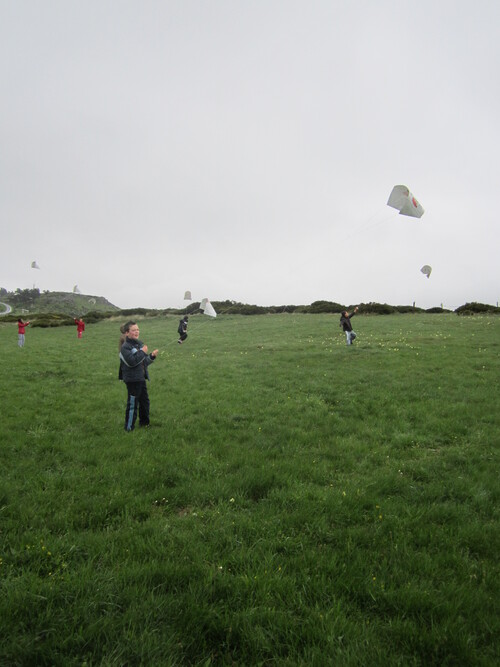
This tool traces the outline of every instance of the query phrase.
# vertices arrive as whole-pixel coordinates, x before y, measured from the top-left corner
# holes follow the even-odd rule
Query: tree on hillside
[[[18,288],[12,293],[7,293],[8,298],[10,305],[15,306],[21,308],[26,308],[31,309],[40,297],[40,291],[38,288],[26,289],[22,289]]]

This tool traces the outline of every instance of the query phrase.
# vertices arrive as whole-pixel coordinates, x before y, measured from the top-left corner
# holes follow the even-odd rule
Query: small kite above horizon
[[[78,294],[80,294],[81,293],[79,287],[78,289],[78,285],[74,285],[73,289],[73,293]]]
[[[192,300],[191,292],[189,290],[185,292],[184,296],[184,300]]]
[[[432,271],[432,267],[428,265],[424,265],[421,269],[421,273],[423,273],[428,279],[430,276]]]
[[[397,209],[401,215],[419,218],[423,215],[425,211],[421,205],[405,185],[395,185],[388,200],[387,205]]]
[[[40,268],[37,263],[36,261],[32,261],[31,264],[31,268],[40,270]]]
[[[217,316],[217,313],[208,299],[209,298],[204,298],[200,304],[200,309],[203,310],[204,314],[214,318]]]

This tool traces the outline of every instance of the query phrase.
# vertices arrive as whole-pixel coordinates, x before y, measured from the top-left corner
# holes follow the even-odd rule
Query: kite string
[[[348,240],[361,233],[373,229],[386,223],[397,215],[396,211],[392,212],[387,215],[385,209],[383,210],[379,210],[369,216],[369,217],[364,225],[358,227],[350,233],[338,240],[337,243],[343,243]],[[190,325],[190,334],[194,331],[196,331],[205,324],[202,320],[195,326]],[[307,259],[294,269],[302,267],[314,259],[317,259],[316,254]],[[164,347],[165,348],[178,343],[178,338],[175,338],[166,343]],[[224,315],[230,310],[231,306],[226,309],[218,312],[218,315]],[[382,219],[378,220],[378,218],[383,215]],[[286,309],[286,305],[282,308]]]
[[[339,239],[334,240],[334,244],[341,244],[363,232],[366,232],[391,220],[398,214],[394,211],[387,214],[384,206],[384,209],[380,209],[369,216],[365,223],[355,229]],[[313,261],[318,261],[318,255],[316,251],[299,264],[293,267],[293,273],[297,273],[297,271]],[[330,247],[331,244],[325,242],[324,247]],[[376,219],[382,215],[385,216],[380,220]]]
[[[349,234],[340,241],[341,243],[364,231],[366,232],[388,222],[390,220],[397,214],[391,213],[380,220],[375,221],[360,228],[356,230]]]
[[[396,215],[396,213],[392,211],[389,215],[385,215],[385,210],[383,211],[377,211],[369,217],[365,225],[355,230],[340,240],[339,243],[341,243],[364,231],[374,228],[385,223]],[[190,326],[189,334],[198,329],[205,324],[202,319],[195,327]],[[165,347],[178,343],[178,339],[173,339],[167,343]],[[222,311],[218,311],[218,315],[224,315],[230,310],[231,306]],[[305,265],[316,257],[311,257],[303,262],[298,268]],[[385,217],[380,220],[375,219],[383,213]],[[282,306],[285,310],[286,305]]]

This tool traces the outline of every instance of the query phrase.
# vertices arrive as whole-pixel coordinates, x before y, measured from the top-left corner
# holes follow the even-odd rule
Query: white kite
[[[190,291],[186,291],[184,295],[184,300],[192,300],[191,292]]]
[[[32,261],[31,264],[31,268],[40,270],[40,268],[37,263],[36,261]]]
[[[432,267],[428,265],[423,265],[420,271],[428,278],[430,277],[432,271]]]
[[[74,285],[73,289],[73,293],[78,294],[80,294],[81,293],[78,287],[78,285]]]
[[[210,302],[207,298],[204,298],[201,303],[200,305],[200,309],[202,309],[205,315],[207,315],[214,318],[218,315]]]
[[[424,214],[424,209],[407,187],[403,185],[395,185],[391,193],[387,205],[397,209],[401,215],[404,215],[419,218]]]
[[[96,304],[96,299],[94,298],[90,298],[89,297],[88,302],[94,305]]]

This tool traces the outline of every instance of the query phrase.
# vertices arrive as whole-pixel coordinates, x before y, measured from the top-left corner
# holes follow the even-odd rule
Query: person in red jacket
[[[77,336],[78,338],[82,338],[83,331],[85,330],[85,325],[84,321],[80,318],[81,319],[74,318],[74,321],[77,327]]]
[[[29,325],[30,325],[30,321],[24,322],[20,317],[17,322],[18,328],[18,346],[20,347],[24,347],[25,337],[25,327]]]

